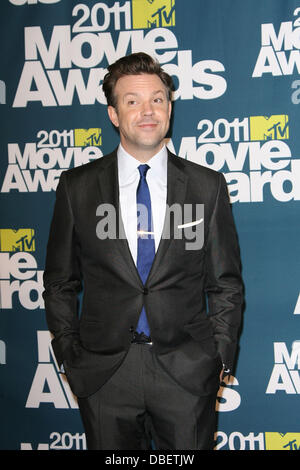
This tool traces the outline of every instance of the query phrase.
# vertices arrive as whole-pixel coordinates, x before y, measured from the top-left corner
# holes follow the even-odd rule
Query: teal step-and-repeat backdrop
[[[171,138],[168,143],[169,148],[184,158],[223,172],[228,184],[241,247],[246,303],[238,360],[230,383],[223,383],[218,397],[219,421],[216,449],[221,450],[300,450],[299,398],[300,390],[300,120],[300,0],[108,0],[104,1],[40,0],[1,0],[0,32],[1,54],[0,91],[1,128],[0,143],[0,198],[1,204],[0,237],[0,371],[1,449],[86,449],[85,438],[76,401],[54,360],[45,318],[42,278],[48,234],[58,178],[64,169],[84,164],[112,150],[118,144],[118,136],[108,119],[101,84],[108,64],[129,53],[143,51],[155,56],[173,77],[176,88]]]

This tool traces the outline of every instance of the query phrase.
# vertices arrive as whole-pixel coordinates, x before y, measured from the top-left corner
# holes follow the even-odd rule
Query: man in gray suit
[[[221,374],[232,369],[236,349],[243,299],[238,242],[229,202],[226,183],[222,174],[175,156],[165,148],[164,140],[169,127],[171,111],[172,81],[155,60],[143,53],[137,53],[120,59],[109,67],[103,85],[108,104],[109,118],[120,134],[120,146],[110,154],[96,161],[64,172],[58,185],[54,213],[50,231],[44,280],[45,289],[44,296],[48,325],[54,336],[52,344],[59,365],[63,365],[70,385],[78,400],[89,449],[149,449],[153,440],[157,449],[212,449],[216,422],[215,403]],[[78,294],[83,289],[82,312],[78,315]],[[112,220],[116,223],[105,235],[103,228]],[[194,235],[194,242],[201,230],[201,243],[191,243]],[[114,209],[115,218],[108,217],[109,207]],[[173,207],[179,210],[173,218]],[[181,221],[177,214],[185,215]]]

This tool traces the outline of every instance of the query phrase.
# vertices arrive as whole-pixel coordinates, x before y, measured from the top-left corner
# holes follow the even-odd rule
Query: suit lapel
[[[174,236],[174,225],[170,219],[168,212],[168,210],[173,204],[177,204],[182,208],[185,200],[186,189],[188,177],[185,173],[179,157],[177,157],[168,151],[167,183],[167,205],[162,236],[147,280],[147,284],[150,283],[153,277],[156,273],[163,258],[166,253],[170,243]]]
[[[142,282],[140,278],[130,251],[129,245],[126,237],[120,209],[119,198],[118,166],[117,161],[117,151],[115,151],[106,158],[106,164],[101,169],[98,174],[98,178],[101,200],[103,203],[112,205],[115,210],[116,216],[116,238],[114,241],[115,245],[120,252],[121,256],[124,257],[126,265],[134,283],[139,283],[142,287]]]

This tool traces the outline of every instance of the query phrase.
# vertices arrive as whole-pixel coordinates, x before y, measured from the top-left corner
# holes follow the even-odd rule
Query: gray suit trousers
[[[87,446],[89,450],[162,450],[212,450],[214,443],[214,433],[216,429],[216,393],[204,396],[196,396],[187,391],[165,372],[157,361],[152,346],[145,344],[132,344],[125,359],[119,368],[109,380],[94,394],[88,397],[78,399],[79,407],[87,439]]]

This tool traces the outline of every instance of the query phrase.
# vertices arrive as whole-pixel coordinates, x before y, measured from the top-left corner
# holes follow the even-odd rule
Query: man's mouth
[[[142,122],[138,124],[138,127],[147,129],[147,128],[151,129],[157,126],[158,123],[154,122]]]

